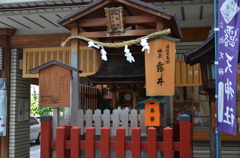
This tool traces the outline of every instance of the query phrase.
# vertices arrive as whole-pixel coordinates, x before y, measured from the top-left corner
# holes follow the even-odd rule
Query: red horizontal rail
[[[173,142],[172,133],[172,128],[166,127],[163,132],[163,142],[157,142],[156,135],[156,128],[150,127],[148,129],[148,134],[147,141],[141,141],[141,132],[139,127],[132,128],[132,137],[131,141],[125,141],[125,130],[122,126],[116,129],[116,140],[110,140],[110,128],[106,127],[101,128],[101,132],[100,141],[95,141],[95,127],[90,127],[86,128],[86,133],[85,140],[81,140],[80,128],[75,126],[73,128],[69,125],[63,125],[59,126],[56,130],[56,134],[57,136],[56,140],[43,140],[46,138],[51,139],[50,134],[44,131],[41,140],[47,144],[49,144],[47,149],[46,147],[41,148],[41,158],[50,158],[51,154],[48,153],[53,149],[57,150],[56,151],[56,156],[59,158],[73,158],[81,156],[80,149],[84,149],[86,152],[86,157],[91,158],[95,158],[95,150],[101,150],[101,157],[108,158],[110,154],[110,150],[116,150],[116,157],[120,158],[125,157],[125,151],[128,150],[132,151],[132,157],[141,157],[141,151],[147,151],[148,157],[155,158],[157,157],[157,151],[164,151],[164,157],[173,157],[173,151],[180,151],[180,158],[190,158],[191,149],[190,146],[190,125],[189,121],[180,121],[180,142]],[[51,123],[43,122],[42,128],[43,126],[50,132]],[[45,149],[47,154],[44,154]],[[41,145],[41,147],[45,145]]]

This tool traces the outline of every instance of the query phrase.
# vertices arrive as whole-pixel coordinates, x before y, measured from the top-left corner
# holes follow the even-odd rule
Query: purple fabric
[[[218,96],[216,114],[217,112],[217,130],[221,132],[227,133],[232,135],[236,135],[236,96],[237,90],[236,90],[238,58],[239,46],[239,15],[239,4],[238,0],[234,1],[235,0],[218,0],[218,25],[219,29],[218,36],[218,73],[217,77],[218,83]]]

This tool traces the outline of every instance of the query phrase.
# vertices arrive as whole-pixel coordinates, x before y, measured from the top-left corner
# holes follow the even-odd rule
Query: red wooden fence
[[[51,118],[49,115],[41,116],[41,149],[40,154],[41,158],[51,158],[51,151],[56,149],[56,158],[79,158],[81,154],[81,149],[86,151],[85,153],[87,158],[94,158],[95,154],[95,150],[100,150],[100,156],[103,158],[110,158],[110,150],[115,150],[117,158],[125,158],[125,151],[128,150],[132,151],[132,157],[137,158],[141,158],[141,151],[147,151],[148,157],[151,158],[156,158],[157,154],[157,151],[163,151],[164,158],[173,158],[173,151],[180,151],[180,158],[190,158],[191,149],[190,146],[190,119],[188,115],[182,115],[180,118],[180,142],[173,142],[172,128],[168,127],[165,128],[163,134],[163,142],[156,142],[156,129],[152,127],[148,127],[148,134],[147,141],[141,141],[141,137],[140,128],[136,127],[132,128],[132,137],[131,141],[125,141],[125,130],[122,126],[116,129],[116,140],[110,140],[110,129],[106,127],[101,128],[100,140],[98,141],[95,140],[95,127],[87,127],[86,132],[85,140],[81,140],[80,129],[79,127],[68,125],[70,124],[59,126],[56,130],[56,140],[51,140],[51,128],[52,130],[51,122]]]

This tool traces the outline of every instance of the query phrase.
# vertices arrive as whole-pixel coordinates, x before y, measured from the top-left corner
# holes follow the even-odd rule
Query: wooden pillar
[[[74,71],[72,72],[72,76],[71,93],[70,105],[71,111],[70,109],[71,114],[70,123],[73,125],[77,125],[77,113],[79,105],[79,73]],[[78,62],[79,56],[78,57],[79,52],[79,43],[78,39],[72,39],[71,42],[71,66],[79,69],[79,60]],[[73,25],[71,29],[71,35],[73,36],[77,36],[79,32],[78,26],[77,25]]]
[[[9,117],[10,111],[10,71],[11,59],[10,40],[10,36],[12,36],[15,32],[15,30],[11,29],[0,29],[0,47],[3,47],[3,62],[4,60],[3,66],[3,70],[0,70],[0,78],[6,78],[7,82],[7,106],[6,110],[7,114],[6,121],[6,136],[4,136],[0,137],[0,157],[3,158],[7,158],[9,154],[9,121],[10,115]]]

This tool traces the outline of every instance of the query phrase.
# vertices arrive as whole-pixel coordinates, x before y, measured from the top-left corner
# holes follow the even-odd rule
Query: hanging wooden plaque
[[[105,8],[106,15],[107,21],[107,31],[111,33],[114,32],[124,32],[123,19],[123,14],[122,12],[123,8],[121,7],[115,8],[117,7],[112,7],[114,8]]]
[[[145,52],[145,65],[146,87],[146,92],[147,96],[157,96],[174,95],[175,64],[175,42],[167,39],[162,38],[158,38],[148,42],[150,43],[149,44],[150,48],[150,53]]]

